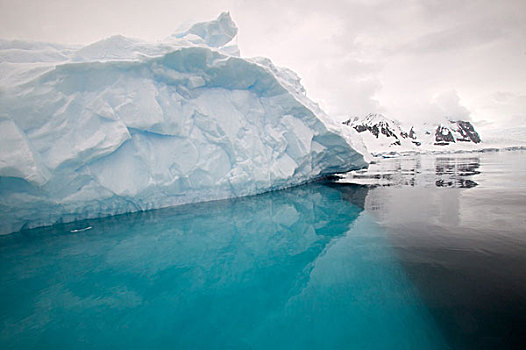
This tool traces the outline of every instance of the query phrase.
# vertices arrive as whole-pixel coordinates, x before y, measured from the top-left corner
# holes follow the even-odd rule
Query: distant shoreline
[[[504,147],[487,147],[478,149],[450,150],[426,150],[418,151],[420,150],[402,151],[393,151],[375,152],[371,152],[373,157],[393,157],[414,155],[439,154],[450,154],[473,153],[485,153],[492,152],[515,151],[526,150],[526,146],[508,146]]]

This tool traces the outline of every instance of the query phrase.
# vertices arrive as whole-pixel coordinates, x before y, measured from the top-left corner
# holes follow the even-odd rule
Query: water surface
[[[233,200],[212,202],[30,230],[0,237],[0,348],[68,349],[72,348],[291,349],[435,349],[523,348],[525,341],[526,315],[526,152],[499,153],[416,156],[380,160],[366,171],[350,174],[337,183],[312,184],[282,191]]]
[[[481,349],[524,348],[526,344],[526,240],[526,151],[475,153],[447,155],[422,155],[380,160],[366,171],[350,174],[342,181],[371,184],[365,203],[365,208],[385,230],[389,237],[390,247],[396,251],[397,259],[419,292],[420,297],[433,315],[450,347],[457,349]]]
[[[363,209],[367,189],[359,187],[351,192],[316,184],[235,200],[214,202],[27,231],[0,238],[0,332],[3,348],[116,348],[259,349],[385,348],[390,347],[409,349],[441,348],[442,336],[396,258],[385,233]]]

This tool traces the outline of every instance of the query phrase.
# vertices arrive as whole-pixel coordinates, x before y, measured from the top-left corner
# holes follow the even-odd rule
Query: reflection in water
[[[367,186],[352,184],[341,183],[333,182],[329,182],[324,185],[337,189],[342,195],[342,199],[347,201],[358,207],[363,210],[365,208],[365,204],[367,196],[369,189]]]
[[[452,349],[489,349],[526,348],[526,334],[524,330],[526,323],[526,216],[526,152],[504,152],[500,153],[486,153],[476,157],[471,155],[460,157],[422,157],[422,172],[429,171],[429,165],[434,164],[433,174],[429,176],[436,181],[435,186],[448,188],[436,188],[416,177],[417,186],[370,186],[365,202],[365,211],[372,214],[388,234],[390,242],[406,272],[417,287],[422,298],[443,331]],[[479,185],[473,189],[473,184],[468,183],[466,177],[474,177]],[[400,163],[412,164],[412,160],[406,159]]]
[[[346,174],[341,178],[340,182],[366,185],[385,186],[426,186],[465,188],[472,188],[479,184],[473,180],[473,176],[481,173],[477,170],[480,165],[479,156],[457,154],[448,156],[420,155],[409,156],[394,158],[380,159],[370,165],[368,169],[350,172]]]
[[[481,173],[477,170],[480,166],[480,161],[479,157],[445,157],[436,157],[435,164],[435,173],[437,177],[435,184],[438,187],[472,188],[478,185],[476,182],[466,177],[470,177]]]
[[[467,176],[479,174],[481,173],[477,170],[480,166],[480,157],[447,157],[442,156],[436,157],[435,164],[435,171],[436,175],[450,175]]]
[[[354,347],[359,348],[439,349],[444,345],[432,319],[421,303],[392,252],[383,230],[362,211],[368,188],[354,186],[340,189],[314,184],[242,199],[207,203],[63,225],[0,237],[0,336],[2,348],[156,348],[329,349]]]
[[[470,188],[474,187],[478,185],[477,183],[471,180],[467,179],[457,178],[458,179],[444,180],[445,179],[436,180],[435,185],[438,187],[451,187],[466,188]]]
[[[524,234],[526,203],[526,152],[445,157],[424,156],[381,161],[370,168],[372,182],[389,186],[361,186],[339,182],[328,186],[316,184],[236,200],[220,201],[81,222],[28,231],[0,237],[0,348],[168,348],[339,349],[343,348],[392,349],[501,348],[525,345],[523,326],[526,322],[526,238]],[[469,189],[456,179],[475,181],[480,185]],[[441,179],[449,188],[436,187]]]

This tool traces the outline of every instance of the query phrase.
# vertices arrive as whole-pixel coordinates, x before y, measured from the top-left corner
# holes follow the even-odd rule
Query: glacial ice
[[[227,12],[214,21],[196,24],[185,32],[172,35],[162,42],[151,43],[119,36],[114,36],[84,47],[69,47],[51,44],[0,40],[0,234],[38,226],[195,202],[255,194],[300,184],[326,174],[360,168],[366,165],[364,148],[354,130],[334,122],[308,99],[297,75],[290,70],[277,67],[265,58],[241,58],[236,45],[232,43],[238,29]]]

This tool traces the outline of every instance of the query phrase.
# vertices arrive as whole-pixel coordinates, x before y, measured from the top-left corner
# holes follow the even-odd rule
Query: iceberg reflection
[[[115,347],[122,348],[334,348],[358,346],[376,347],[431,348],[440,340],[430,318],[398,265],[383,231],[362,211],[367,191],[365,187],[338,187],[313,184],[282,191],[233,200],[213,202],[81,222],[22,232],[0,238],[0,301],[0,332],[3,346],[29,348]]]

